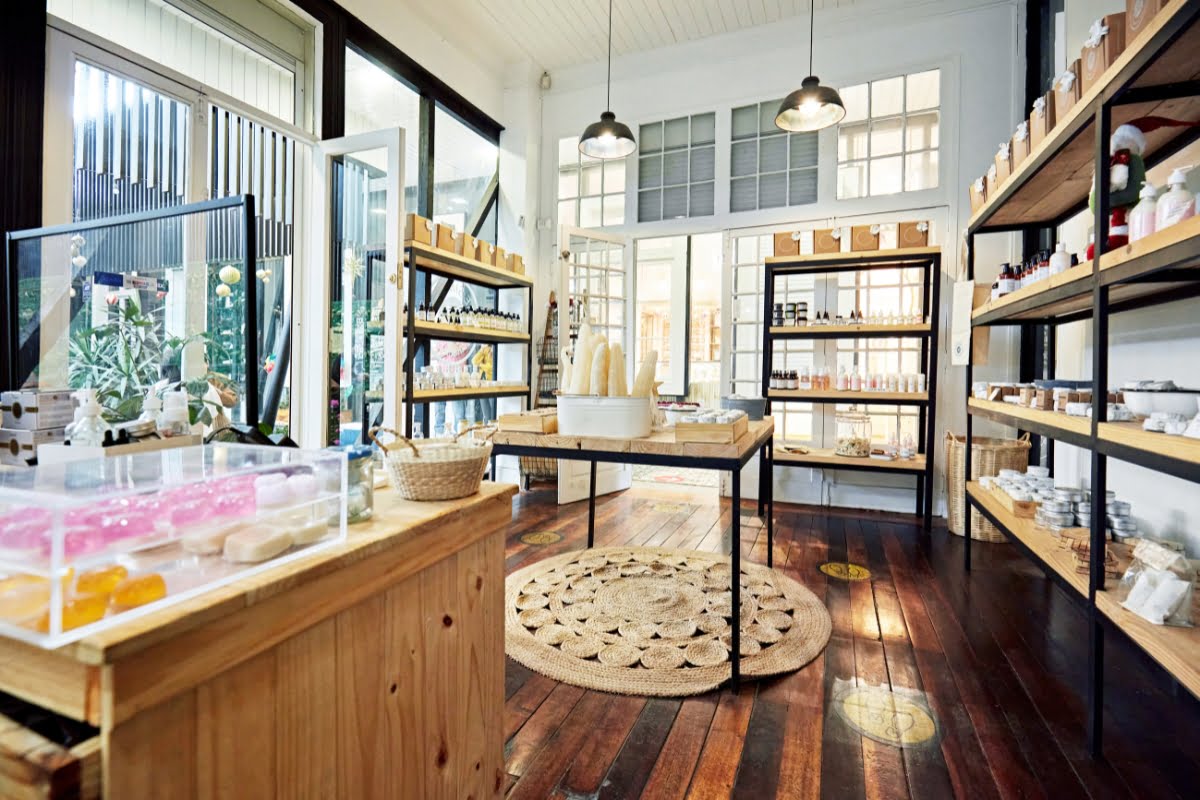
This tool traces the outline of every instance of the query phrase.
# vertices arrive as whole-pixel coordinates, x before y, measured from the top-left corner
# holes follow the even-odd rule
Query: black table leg
[[[731,638],[732,651],[731,656],[731,679],[734,690],[738,689],[740,678],[740,511],[741,490],[739,469],[733,469],[732,474],[732,508],[731,579],[732,590],[731,599],[732,603]]]
[[[768,555],[767,564],[769,568],[773,566],[773,439],[768,439],[766,449],[767,478],[766,483],[766,520],[768,540]]]
[[[767,446],[765,442],[763,446],[760,450],[758,492],[757,496],[758,502],[758,515],[760,518],[764,516],[766,487],[769,472],[767,458]]]
[[[916,479],[916,491],[915,512],[917,516],[923,516],[923,508],[924,486],[925,481],[923,475],[918,475]]]
[[[587,546],[590,550],[594,543],[595,521],[596,484],[597,468],[597,462],[593,461],[590,464],[589,512],[588,523],[588,539]]]

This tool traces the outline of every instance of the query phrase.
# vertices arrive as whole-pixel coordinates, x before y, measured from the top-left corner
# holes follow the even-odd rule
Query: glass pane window
[[[488,189],[493,181],[498,179],[498,161],[499,149],[496,143],[483,136],[438,105],[435,111],[434,128],[434,198],[433,217],[434,221],[453,226],[458,231],[467,230],[469,222],[480,217],[490,196]],[[496,232],[493,224],[492,230],[480,229],[479,237],[495,243]]]
[[[848,111],[838,130],[838,164],[837,199],[848,199],[930,189],[938,187],[938,150],[940,143],[940,70],[934,70],[887,78],[843,88],[839,91]]]
[[[625,220],[626,165],[624,160],[602,161],[584,156],[579,152],[577,137],[565,137],[559,140],[558,149],[559,176],[558,183],[558,198],[559,224],[577,227],[594,228],[623,225]],[[661,176],[640,176],[640,187],[661,186]]]
[[[352,48],[346,48],[346,69],[345,133],[349,135],[399,127],[405,130],[404,178],[405,182],[405,208],[415,209],[417,199],[419,136],[419,115],[420,97],[416,90]]]
[[[818,137],[816,133],[786,133],[775,126],[774,121],[780,102],[775,100],[732,109],[732,121],[730,211],[751,211],[760,209],[802,205],[817,202]]]
[[[715,168],[715,112],[644,124],[639,128],[638,184],[643,191],[638,192],[637,218],[640,223],[678,218],[710,216],[714,214]]]

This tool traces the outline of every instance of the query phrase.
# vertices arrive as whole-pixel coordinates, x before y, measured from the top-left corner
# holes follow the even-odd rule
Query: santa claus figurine
[[[1109,251],[1129,244],[1128,212],[1139,202],[1139,195],[1146,178],[1144,156],[1147,146],[1146,134],[1163,127],[1188,127],[1200,124],[1151,116],[1139,118],[1118,126],[1110,136],[1110,181],[1108,203],[1110,211],[1109,231],[1105,250]],[[1088,261],[1094,257],[1094,243],[1088,246],[1087,255]],[[1094,183],[1089,199],[1089,207],[1094,209]]]

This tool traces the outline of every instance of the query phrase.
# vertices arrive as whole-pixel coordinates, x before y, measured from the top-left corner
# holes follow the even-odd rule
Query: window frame
[[[636,154],[636,183],[629,187],[628,172],[626,183],[634,200],[634,215],[630,224],[642,225],[671,224],[682,220],[703,219],[717,216],[716,189],[718,180],[717,161],[717,148],[720,142],[717,110],[711,110],[685,114],[638,123],[638,136],[639,148]],[[687,214],[666,217],[664,195],[668,189],[682,189],[686,197]],[[666,183],[666,161],[669,155],[685,154],[687,179],[682,182]],[[694,153],[707,149],[712,151],[712,173],[710,177],[693,181]],[[702,214],[692,214],[694,188],[706,186],[712,187],[711,212]],[[668,147],[666,143],[667,124],[686,121],[688,128],[686,144]],[[643,186],[643,163],[656,158],[659,163],[659,181],[657,185]],[[643,195],[658,194],[658,217],[642,220]],[[696,140],[695,135],[696,119],[712,117],[712,140]],[[660,145],[654,150],[645,150],[646,129],[659,126],[661,132]],[[625,218],[629,218],[628,199]]]
[[[558,137],[554,156],[555,172],[555,218],[558,225],[583,229],[598,230],[621,228],[628,223],[629,158],[605,160],[584,156],[577,146],[573,147],[576,158],[574,164],[563,164],[561,158],[564,145],[569,142],[577,143],[577,136]],[[600,226],[586,226],[582,224],[583,204],[584,199],[600,201]],[[600,175],[600,192],[586,195],[583,190],[585,169],[598,168]],[[608,222],[605,216],[605,200],[620,197],[622,208],[620,221]],[[623,175],[619,189],[609,189],[609,166],[617,164],[623,168]],[[576,190],[572,196],[564,197],[561,193],[562,177],[567,174],[574,175]],[[574,212],[570,220],[562,219],[562,205],[566,202],[574,202]]]
[[[765,108],[768,112],[779,107],[781,99],[748,103],[730,108],[728,193],[729,197],[729,213],[750,213],[758,211],[793,208],[814,204],[820,201],[821,161],[820,132],[788,132],[778,129],[764,131],[762,121]],[[781,170],[762,170],[762,144],[764,139],[771,140],[782,139],[785,143],[785,167]],[[784,203],[780,205],[762,205],[762,178],[782,175],[786,185]],[[754,157],[755,167],[753,171],[740,174],[735,174],[735,151],[739,144],[744,144],[752,141],[756,143]],[[755,183],[755,204],[753,208],[734,208],[734,184],[752,179]],[[793,175],[811,173],[813,177],[813,190],[811,198],[800,202],[792,202]],[[736,113],[749,108],[755,108],[756,127],[753,135],[737,135],[734,130],[734,120]],[[795,142],[803,138],[812,141],[816,153],[811,164],[793,165]]]

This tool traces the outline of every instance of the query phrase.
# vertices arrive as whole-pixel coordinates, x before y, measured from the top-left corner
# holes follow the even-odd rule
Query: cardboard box
[[[477,240],[478,244],[477,259],[480,263],[491,265],[495,265],[496,250],[495,246],[483,240]]]
[[[433,237],[434,227],[431,221],[414,213],[410,213],[406,215],[405,231],[405,241],[413,241],[429,245],[433,245]]]
[[[853,226],[851,230],[851,251],[855,252],[879,250],[879,226],[875,225],[868,225],[866,226]]]
[[[1055,101],[1056,116],[1065,116],[1074,105],[1079,102],[1082,86],[1080,78],[1081,68],[1081,59],[1076,59],[1071,65],[1054,79],[1053,86]]]
[[[496,247],[493,258],[492,265],[500,269],[507,269],[507,258],[505,250],[500,247]]]
[[[996,166],[993,162],[989,167],[985,177],[986,183],[986,191],[987,197],[994,197],[999,189],[1000,183]]]
[[[1014,172],[1029,155],[1030,151],[1030,137],[1029,139],[1030,128],[1028,120],[1023,120],[1014,134],[1011,141],[1012,167]]]
[[[1057,121],[1055,110],[1055,96],[1053,91],[1047,93],[1035,103],[1029,118],[1030,144],[1031,150],[1037,148],[1053,129]]]
[[[452,226],[441,224],[436,224],[436,247],[441,250],[452,253],[456,253],[456,232]]]
[[[997,185],[1003,184],[1011,174],[1013,169],[1011,149],[1011,141],[1002,144],[994,157],[994,164],[996,169],[997,181]]]
[[[841,243],[840,238],[842,234],[840,229],[821,229],[814,231],[814,245],[813,250],[815,254],[832,254],[841,252]]]
[[[35,458],[40,445],[63,441],[65,437],[65,427],[60,427],[52,429],[32,430],[0,428],[0,463],[11,466],[28,466],[28,460]]]
[[[977,179],[969,185],[970,205],[973,214],[978,211],[985,205],[987,197],[986,179],[982,177]]]
[[[800,251],[799,240],[799,232],[783,232],[774,234],[774,257],[783,257],[798,256]]]
[[[1137,37],[1141,31],[1148,27],[1154,16],[1168,4],[1169,0],[1126,0],[1126,17],[1125,22],[1126,26],[1125,37],[1127,45]]]
[[[897,241],[899,248],[907,248],[924,247],[928,245],[928,233],[929,227],[927,222],[921,221],[919,222],[902,222],[898,224]]]
[[[1052,390],[1044,389],[1035,389],[1029,404],[1031,408],[1046,410],[1053,410],[1054,403]]]
[[[1055,390],[1054,399],[1054,411],[1066,412],[1066,406],[1071,403],[1090,403],[1092,400],[1092,392],[1088,390],[1074,391]]]
[[[478,240],[470,234],[464,232],[458,235],[455,242],[455,253],[466,258],[473,260],[477,259],[478,247]]]
[[[34,390],[12,391],[0,393],[0,427],[16,430],[45,430],[65,427],[73,421],[74,405],[70,390]]]
[[[990,401],[1001,402],[1007,397],[1015,395],[1019,393],[1019,387],[1009,384],[1002,384],[988,383],[986,399]]]
[[[509,253],[507,257],[507,263],[506,268],[511,272],[518,275],[525,275],[525,269],[522,255],[513,253]]]
[[[1034,395],[1037,390],[1031,386],[1021,386],[1018,391],[1018,395],[1020,399],[1020,405],[1028,407],[1031,405]]]
[[[1081,91],[1085,92],[1098,83],[1105,72],[1115,61],[1125,48],[1125,12],[1107,15],[1093,23],[1081,55]]]

